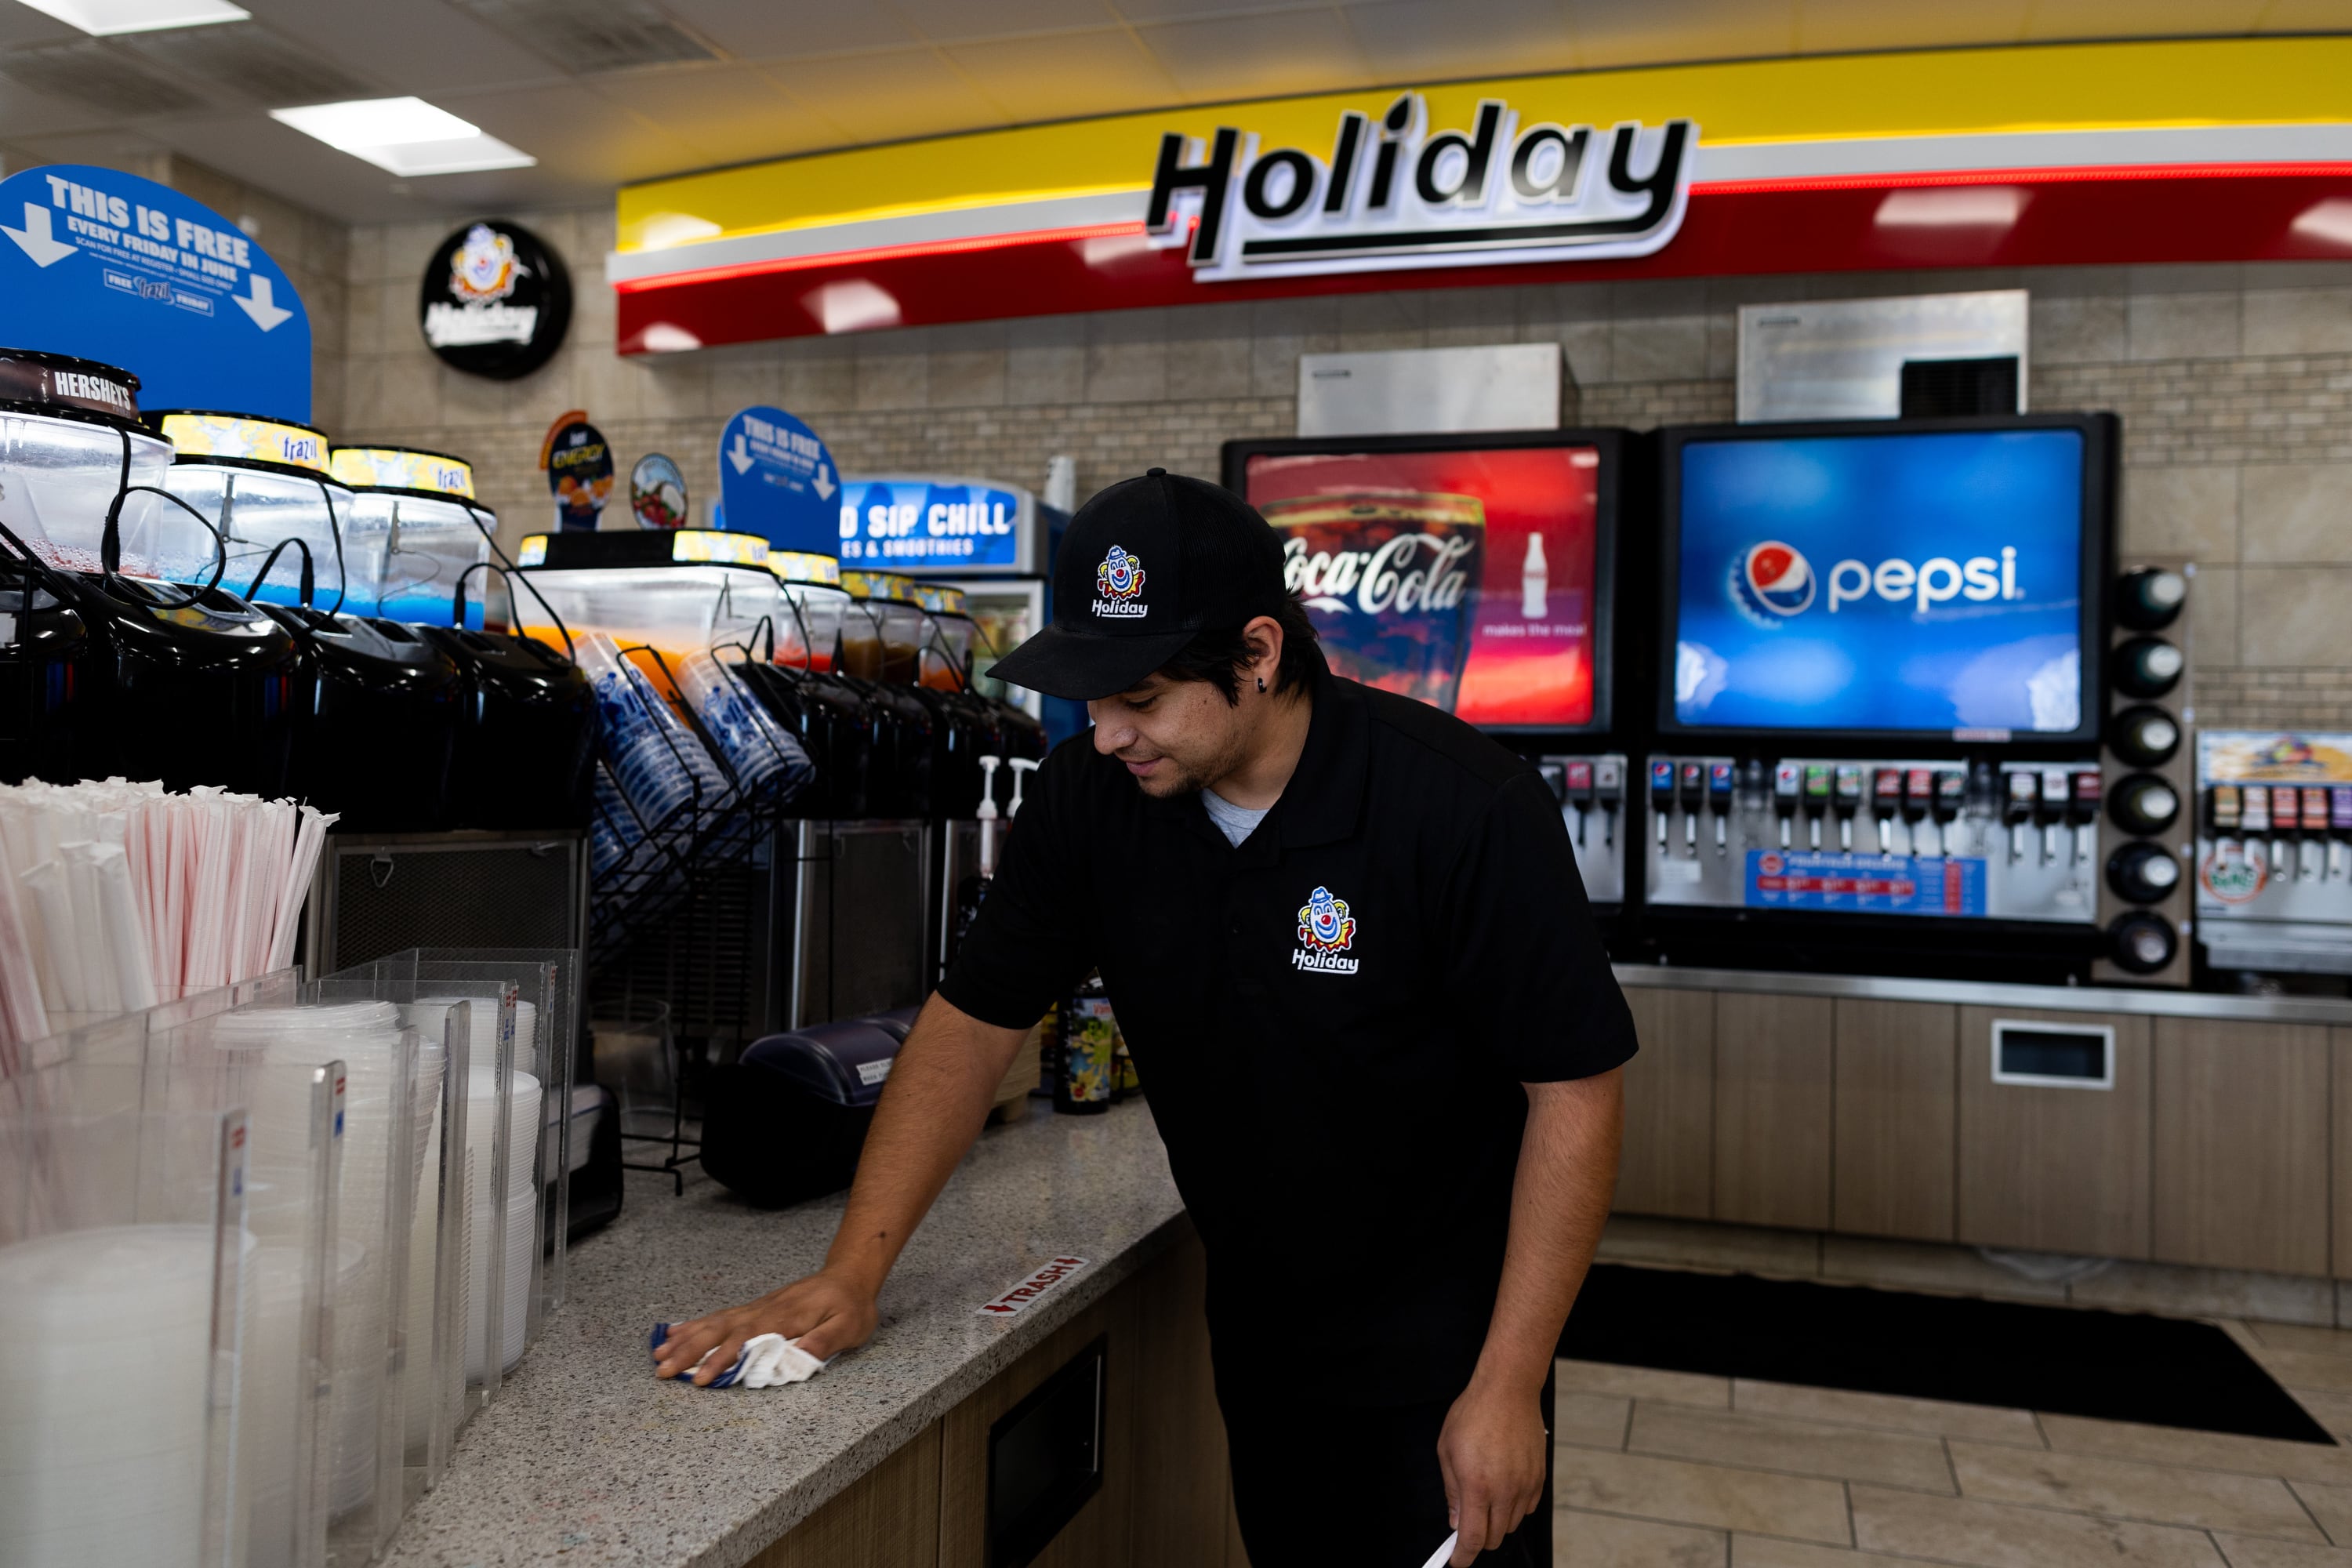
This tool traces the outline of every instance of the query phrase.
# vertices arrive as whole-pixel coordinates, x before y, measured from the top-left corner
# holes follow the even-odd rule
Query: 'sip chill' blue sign
[[[82,165],[53,165],[26,170],[0,182],[0,344],[83,357],[128,370],[141,378],[140,405],[144,409],[184,407],[248,414],[308,424],[311,417],[311,333],[302,302],[285,274],[261,247],[226,217],[166,186],[117,171]]]
[[[758,405],[738,412],[722,428],[718,466],[723,521],[727,530],[761,535],[777,549],[833,555],[837,552],[835,519],[842,487],[829,451],[806,424],[782,409]]]
[[[1034,559],[1034,499],[1026,489],[975,479],[931,475],[856,478],[845,481],[839,519],[840,553],[843,563],[891,571],[1027,572],[1038,570]]]

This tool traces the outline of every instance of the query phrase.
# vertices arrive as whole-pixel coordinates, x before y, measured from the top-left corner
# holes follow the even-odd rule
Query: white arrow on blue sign
[[[144,408],[191,407],[263,416],[305,423],[311,417],[311,330],[297,289],[264,249],[221,215],[166,186],[116,171],[79,164],[29,169],[0,181],[0,215],[21,215],[22,224],[0,226],[0,345],[70,354],[130,370],[141,378],[140,402]]]
[[[775,548],[830,555],[838,554],[837,514],[838,470],[822,440],[802,421],[782,409],[759,405],[736,413],[721,430],[719,474],[723,518],[728,530],[761,535]]]

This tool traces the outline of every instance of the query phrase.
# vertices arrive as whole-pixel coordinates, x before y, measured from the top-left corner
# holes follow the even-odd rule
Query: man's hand
[[[1471,1564],[1482,1552],[1496,1547],[1539,1502],[1546,1474],[1546,1433],[1536,1392],[1505,1387],[1476,1378],[1451,1407],[1439,1437],[1438,1456],[1449,1508],[1449,1522],[1459,1535],[1450,1563],[1457,1568]]]
[[[797,1342],[800,1349],[821,1360],[862,1344],[874,1333],[877,1320],[875,1293],[824,1271],[782,1288],[743,1306],[715,1312],[674,1327],[655,1357],[657,1376],[667,1379],[691,1369],[706,1353],[718,1350],[692,1378],[695,1386],[707,1386],[731,1364],[746,1341],[761,1334],[776,1333]]]

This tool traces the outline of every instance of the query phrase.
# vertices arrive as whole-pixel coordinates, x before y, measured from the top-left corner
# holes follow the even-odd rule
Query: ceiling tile
[[[82,36],[78,28],[10,0],[0,0],[0,47],[28,43],[67,41]]]
[[[870,0],[791,0],[782,5],[770,0],[665,0],[665,9],[737,58],[748,59],[778,58],[885,48],[919,41],[916,33],[887,6]]]
[[[131,36],[121,41],[161,69],[170,80],[195,84],[226,103],[253,103],[267,109],[381,95],[383,84],[352,73],[278,37],[272,29],[250,22],[183,28]]]
[[[1362,54],[1381,80],[1399,82],[1484,75],[1522,74],[1571,68],[1578,63],[1575,35],[1563,0],[1378,0],[1347,6],[1344,15]]]
[[[1166,105],[1178,100],[1177,89],[1157,60],[1123,28],[1005,41],[966,44],[947,47],[948,56],[1010,120],[1019,122],[1121,112]]]
[[[38,136],[103,129],[119,125],[123,117],[88,103],[38,92],[0,76],[0,137]]]
[[[1252,14],[1292,10],[1328,10],[1330,0],[1108,0],[1115,10],[1129,22],[1144,22],[1183,19],[1203,19],[1216,16]]]
[[[1883,0],[1796,0],[1796,48],[1802,53],[1831,53],[1976,44],[2007,44],[2021,39],[2035,0],[1972,0],[1969,5],[1934,8],[1889,5]]]
[[[17,87],[92,110],[114,120],[126,121],[204,108],[204,100],[167,71],[153,67],[131,51],[104,39],[88,38],[79,42],[11,50],[0,55],[0,75]]]
[[[713,165],[773,158],[843,143],[853,134],[782,89],[762,68],[747,66],[699,69],[660,79],[658,91],[626,91],[636,112],[696,150],[700,165]],[[618,84],[604,84],[619,97]]]
[[[1099,28],[1118,21],[1105,0],[997,0],[986,5],[975,5],[970,0],[893,0],[892,9],[928,39],[942,43],[1022,34]]]
[[[454,6],[405,0],[237,0],[274,31],[303,42],[355,74],[383,79],[398,90],[438,102],[442,92],[457,88],[550,80],[561,74],[551,62]]]
[[[632,110],[627,91],[614,84],[567,83],[520,89],[483,89],[443,95],[436,101],[490,134],[534,155],[549,178],[604,181],[607,192],[615,184],[699,166],[702,161],[694,145],[667,132]],[[433,185],[448,175],[414,180],[415,185]]]
[[[1008,119],[929,47],[830,58],[821,62],[777,62],[762,67],[766,73],[803,103],[846,130],[856,143],[868,143],[1005,124]]]
[[[2030,40],[2066,40],[2096,37],[2241,34],[2265,24],[2273,28],[2280,25],[2267,14],[2275,8],[2264,0],[2034,0],[2023,34]],[[2348,17],[2340,5],[2334,9],[2328,30],[2343,30]]]
[[[1199,101],[1326,90],[1364,84],[1375,78],[1339,16],[1328,8],[1158,25],[1139,29],[1146,45],[1162,63],[1187,99]]]
[[[1794,0],[1566,0],[1577,40],[1580,69],[1683,60],[1708,60],[1779,56],[1793,51],[1796,29]]]

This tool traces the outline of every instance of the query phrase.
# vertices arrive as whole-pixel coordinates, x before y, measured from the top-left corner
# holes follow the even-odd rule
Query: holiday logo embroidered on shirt
[[[1096,616],[1139,617],[1148,615],[1148,605],[1138,601],[1145,582],[1145,571],[1139,558],[1114,544],[1097,569],[1097,585],[1098,596],[1091,607]]]
[[[1358,971],[1360,960],[1342,956],[1350,947],[1358,927],[1346,900],[1334,898],[1326,887],[1318,886],[1297,913],[1297,939],[1301,945],[1291,956],[1295,970],[1352,974]]]

